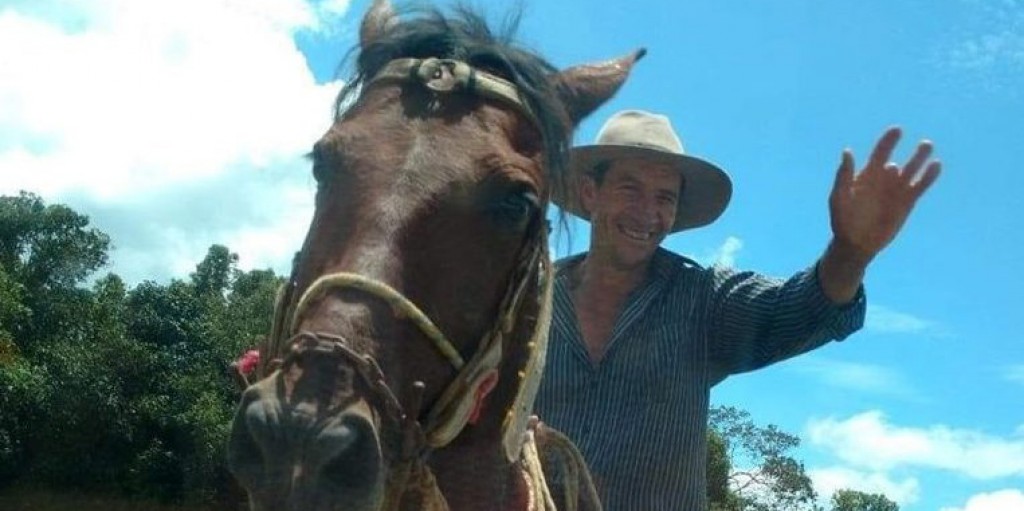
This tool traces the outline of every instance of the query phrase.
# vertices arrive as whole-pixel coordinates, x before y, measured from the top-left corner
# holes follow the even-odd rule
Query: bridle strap
[[[413,323],[435,346],[449,361],[456,370],[462,369],[465,363],[461,355],[451,342],[430,319],[411,301],[402,294],[384,283],[355,273],[340,272],[322,276],[309,286],[300,299],[289,321],[288,331],[294,331],[295,326],[293,322],[298,318],[303,317],[310,305],[324,296],[329,292],[344,289],[354,289],[362,291],[384,301],[390,306],[396,318],[405,319]]]
[[[516,85],[503,78],[487,72],[478,70],[466,63],[458,60],[433,58],[420,59],[412,58],[394,59],[386,65],[369,81],[367,85],[383,81],[418,82],[436,93],[464,92],[503,102],[516,108],[535,124],[539,124],[536,115],[526,102],[522,99]]]
[[[382,300],[391,306],[396,317],[407,319],[421,331],[459,372],[455,378],[445,389],[427,415],[424,431],[426,445],[431,448],[443,447],[452,441],[464,428],[476,403],[477,390],[488,378],[496,377],[502,358],[503,339],[510,334],[520,310],[528,281],[540,272],[545,288],[540,315],[528,345],[531,363],[537,358],[538,340],[542,335],[546,339],[551,307],[550,284],[553,279],[545,245],[546,229],[540,228],[535,242],[512,276],[509,288],[500,305],[500,317],[478,344],[477,350],[468,363],[464,362],[456,347],[425,314],[410,300],[396,290],[382,282],[358,274],[343,272],[324,275],[312,283],[292,310],[286,331],[289,337],[296,335],[297,322],[315,302],[329,293],[347,289],[356,289]],[[536,371],[526,370],[521,375],[520,386],[535,385]],[[506,418],[505,428],[520,429]],[[509,414],[518,420],[521,414]],[[529,363],[528,368],[537,364]]]

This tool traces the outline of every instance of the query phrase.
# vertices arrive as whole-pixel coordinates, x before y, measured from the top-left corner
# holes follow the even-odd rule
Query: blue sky
[[[714,225],[668,238],[666,246],[699,259],[785,276],[813,263],[829,239],[826,199],[842,149],[850,146],[861,161],[885,127],[897,123],[906,129],[901,158],[919,138],[932,138],[946,169],[896,240],[871,266],[866,281],[870,306],[866,328],[846,341],[752,374],[732,377],[713,391],[713,401],[748,409],[759,423],[774,423],[804,438],[799,453],[823,494],[839,486],[886,493],[906,510],[1024,510],[1024,339],[1015,320],[1024,305],[1020,254],[1024,181],[1016,153],[1024,144],[1024,0],[772,1],[711,0],[611,2],[527,1],[519,39],[560,67],[617,56],[642,46],[650,51],[617,97],[579,127],[577,142],[589,143],[608,114],[620,108],[644,108],[670,115],[689,153],[715,161],[732,175],[735,191],[729,210]],[[120,0],[0,1],[0,194],[26,189],[77,207],[114,238],[112,268],[133,282],[187,275],[211,243],[224,243],[240,254],[242,266],[285,269],[309,222],[313,184],[303,155],[330,121],[331,101],[340,84],[332,74],[353,39],[365,1],[242,0],[153,2]],[[561,254],[586,247],[586,223],[576,223],[573,247],[560,246]],[[487,11],[500,15],[512,2],[487,2]]]

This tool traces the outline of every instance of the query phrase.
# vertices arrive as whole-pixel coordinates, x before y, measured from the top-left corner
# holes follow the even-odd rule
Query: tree
[[[23,286],[8,274],[4,266],[0,263],[0,345],[5,341],[11,343],[10,349],[14,350],[13,339],[13,326],[26,320],[30,311],[22,304],[25,291]],[[4,358],[4,352],[0,352],[0,359]],[[12,351],[9,355],[14,356]]]
[[[799,438],[782,431],[776,426],[759,427],[754,424],[748,412],[732,407],[713,407],[708,417],[712,435],[709,439],[709,499],[714,510],[727,511],[816,510],[816,494],[802,464],[787,453],[799,445]],[[721,479],[723,470],[728,471],[727,484],[723,491]]]
[[[40,197],[23,191],[17,196],[0,196],[0,264],[31,290],[44,286],[59,287],[72,287],[106,263],[110,237],[95,228],[88,228],[89,218],[63,205],[45,205]]]
[[[711,511],[748,511],[791,510],[824,511],[816,502],[816,494],[802,463],[787,454],[799,445],[799,438],[783,431],[773,424],[763,427],[754,424],[748,412],[732,407],[712,407],[709,414],[707,485]],[[899,511],[898,505],[881,494],[870,494],[842,488],[831,496],[831,511]]]
[[[225,246],[213,245],[188,279],[166,283],[144,282],[131,289],[116,275],[109,274],[86,286],[86,279],[106,263],[109,238],[89,224],[88,218],[63,205],[47,205],[36,195],[23,193],[15,197],[0,197],[0,487],[16,479],[41,488],[115,493],[161,500],[206,504],[231,491],[224,450],[239,392],[228,372],[230,362],[254,344],[254,338],[269,331],[276,291],[283,281],[270,270],[241,271],[236,268],[238,257]]]
[[[227,247],[215,244],[210,247],[203,261],[198,264],[195,272],[191,274],[192,283],[198,295],[205,296],[213,294],[221,296],[228,292],[230,286],[238,272],[236,266],[238,259],[237,254],[231,253]]]
[[[107,235],[89,225],[89,218],[63,205],[47,205],[36,195],[23,192],[17,196],[0,196],[0,269],[8,283],[0,282],[0,294],[7,294],[0,301],[9,301],[12,293],[17,297],[18,303],[14,318],[6,317],[13,313],[8,304],[0,304],[0,317],[5,323],[0,329],[6,331],[21,350],[31,350],[43,343],[52,342],[58,339],[81,340],[84,334],[80,320],[84,316],[89,294],[77,286],[87,277],[105,264],[110,241]]]
[[[845,489],[841,489],[834,493],[831,500],[831,511],[899,511],[899,506],[882,494],[871,494],[853,490]]]
[[[708,497],[711,511],[737,511],[741,509],[740,499],[730,487],[730,476],[732,472],[732,465],[729,457],[727,443],[719,433],[712,429],[708,431],[708,451],[707,484]]]

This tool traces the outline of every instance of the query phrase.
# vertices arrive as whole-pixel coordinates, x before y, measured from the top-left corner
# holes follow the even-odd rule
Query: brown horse
[[[552,275],[547,250],[546,206],[554,187],[565,186],[563,170],[573,127],[617,91],[642,51],[609,62],[558,71],[539,58],[492,34],[478,16],[464,11],[447,18],[436,12],[399,17],[384,0],[377,0],[362,21],[356,74],[339,96],[334,124],[313,148],[313,172],[319,184],[312,223],[289,282],[279,297],[275,325],[258,370],[260,379],[245,392],[233,425],[229,449],[229,467],[248,492],[252,510],[352,510],[433,509],[476,510],[549,509],[556,500],[570,507],[598,508],[586,471],[558,434],[527,424],[546,349]],[[564,491],[549,492],[538,467],[538,457],[565,470],[547,476],[549,484]]]

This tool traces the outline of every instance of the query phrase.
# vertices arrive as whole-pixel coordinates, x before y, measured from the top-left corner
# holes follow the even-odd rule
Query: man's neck
[[[646,280],[651,264],[651,259],[641,264],[626,267],[591,250],[578,268],[578,272],[575,276],[575,287],[581,295],[593,297],[624,297],[634,290]]]
[[[592,250],[581,263],[572,270],[571,278],[572,296],[581,333],[591,361],[597,364],[603,359],[614,329],[628,296],[646,279],[650,260],[634,267],[623,267],[601,257]]]

